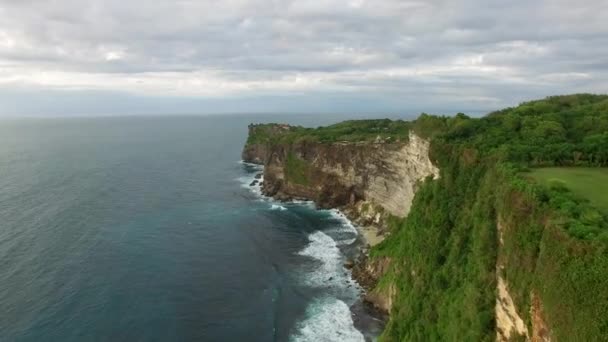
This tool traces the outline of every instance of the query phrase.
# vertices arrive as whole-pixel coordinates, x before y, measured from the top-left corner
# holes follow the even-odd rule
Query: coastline
[[[331,208],[322,208],[314,201],[305,197],[277,196],[272,196],[265,193],[264,188],[264,166],[260,163],[252,163],[241,159],[241,163],[255,167],[256,171],[252,181],[246,185],[256,194],[267,200],[276,201],[272,206],[286,211],[285,204],[309,204],[314,206],[314,210],[329,211],[334,218],[344,222],[343,224],[351,226],[356,232],[356,238],[346,245],[341,252],[344,260],[341,264],[344,275],[348,274],[352,282],[356,284],[359,290],[356,302],[349,307],[354,327],[362,333],[365,341],[375,341],[384,329],[384,327],[388,320],[388,314],[374,304],[369,298],[368,294],[376,284],[363,272],[370,248],[381,242],[384,238],[381,228],[376,225],[364,224],[354,208],[345,207]]]

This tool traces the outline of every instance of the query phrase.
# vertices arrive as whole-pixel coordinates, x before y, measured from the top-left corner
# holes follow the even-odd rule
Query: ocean
[[[381,330],[383,324],[367,313],[359,299],[361,290],[343,266],[345,259],[355,254],[362,243],[356,229],[336,210],[317,210],[311,202],[280,203],[263,197],[256,186],[249,186],[261,167],[241,162],[240,155],[250,122],[284,122],[315,126],[341,121],[345,116],[248,115],[198,116],[13,119],[0,119],[0,341],[360,341],[373,339]]]

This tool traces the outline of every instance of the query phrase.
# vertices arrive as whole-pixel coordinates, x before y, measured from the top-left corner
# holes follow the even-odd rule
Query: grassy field
[[[531,173],[532,177],[541,182],[548,184],[555,181],[560,181],[576,195],[588,199],[592,205],[605,212],[608,212],[608,168],[567,167],[550,167],[546,168],[541,168],[533,169]]]

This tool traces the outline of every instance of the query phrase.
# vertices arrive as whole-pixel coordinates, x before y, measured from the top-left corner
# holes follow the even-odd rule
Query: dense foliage
[[[608,220],[604,213],[560,184],[547,185],[533,182],[525,171],[528,167],[551,165],[582,165],[607,166],[608,97],[584,94],[549,98],[530,102],[476,119],[459,114],[454,117],[421,116],[411,128],[419,134],[432,139],[432,157],[441,170],[440,179],[424,181],[415,197],[409,216],[394,226],[391,235],[372,251],[372,257],[387,257],[393,260],[391,269],[379,283],[379,291],[388,286],[396,286],[397,292],[390,321],[383,335],[383,340],[426,341],[471,341],[494,340],[496,326],[494,314],[497,269],[507,282],[520,314],[529,327],[533,326],[530,308],[535,296],[540,299],[542,315],[554,339],[560,341],[599,341],[608,339]]]
[[[506,109],[492,113],[482,119],[470,119],[463,113],[451,118],[440,118],[423,115],[416,124],[435,134],[442,133],[442,141],[470,146],[485,154],[500,153],[504,159],[532,166],[563,165],[579,165],[608,166],[608,96],[600,95],[581,94],[577,95],[550,97],[544,100],[523,103],[518,107]]]
[[[250,134],[248,140],[247,144],[263,143],[282,144],[308,141],[325,143],[344,142],[380,141],[384,142],[407,141],[409,130],[411,123],[400,120],[394,121],[387,119],[379,119],[377,120],[354,120],[341,122],[333,125],[314,128],[309,128],[298,126],[291,126],[272,124],[257,125],[256,134]]]
[[[608,168],[588,167],[544,167],[542,168],[535,168],[530,170],[530,177],[551,188],[559,189],[561,188],[571,191],[575,195],[579,197],[588,199],[590,204],[608,214]]]
[[[471,118],[461,113],[451,117],[423,114],[413,122],[382,120],[349,121],[327,127],[311,128],[264,125],[249,143],[285,144],[316,142],[382,142],[407,141],[410,131],[431,140],[431,158],[440,169],[440,178],[427,180],[420,185],[407,219],[391,219],[392,233],[371,251],[371,259],[391,260],[389,271],[380,279],[376,291],[396,292],[390,320],[381,338],[387,341],[493,341],[496,337],[495,303],[497,274],[505,280],[519,312],[532,334],[533,322],[545,322],[554,341],[608,341],[608,217],[580,192],[574,193],[563,183],[551,181],[536,182],[530,169],[548,166],[571,167],[608,167],[608,96],[578,94],[552,97],[491,113],[483,118]],[[291,153],[286,162],[287,177],[296,183],[306,185],[307,164]]]

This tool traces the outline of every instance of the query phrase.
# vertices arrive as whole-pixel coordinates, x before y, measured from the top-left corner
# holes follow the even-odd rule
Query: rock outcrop
[[[259,139],[250,139],[255,134],[283,134],[289,131],[289,127],[284,125],[266,126],[249,125],[250,138],[242,156],[244,161],[265,165],[264,172],[263,194],[282,200],[297,199],[313,200],[320,208],[341,208],[351,220],[361,225],[374,228],[364,234],[371,245],[381,241],[380,236],[386,232],[387,218],[391,216],[404,217],[408,214],[419,183],[427,177],[439,177],[439,169],[433,165],[429,157],[429,142],[410,132],[408,142],[389,142],[379,139],[374,141],[325,143],[307,140],[284,143],[273,143]],[[377,308],[386,312],[390,310],[396,288],[376,289],[377,281],[390,265],[390,260],[369,260],[363,255],[354,267],[353,274],[362,286],[368,290],[365,298]]]
[[[497,334],[495,339],[498,341],[510,341],[515,335],[522,336],[527,340],[529,340],[527,328],[523,320],[518,313],[513,300],[508,290],[507,284],[501,276],[497,276],[497,295],[495,309]]]
[[[509,291],[507,283],[503,277],[505,267],[499,255],[497,259],[496,272],[496,300],[495,307],[496,329],[496,341],[502,342],[510,341],[516,337],[521,337],[528,342],[529,338],[528,328],[519,314],[517,308]],[[503,248],[504,242],[504,224],[502,218],[497,218],[498,247],[499,251]]]
[[[509,286],[503,275],[507,271],[502,256],[505,240],[505,224],[503,218],[499,216],[497,220],[498,246],[498,252],[496,272],[496,280],[497,294],[495,307],[496,329],[496,341],[510,341],[519,339],[534,342],[551,342],[550,331],[545,321],[541,302],[539,297],[534,290],[530,293],[531,303],[530,308],[518,308],[515,303],[509,291]],[[520,314],[520,309],[529,309],[531,319],[530,326],[526,325]]]
[[[298,142],[289,145],[277,144],[248,144],[243,151],[243,160],[265,165],[263,193],[280,199],[297,198],[305,198],[315,201],[319,207],[333,208],[365,203],[369,206],[381,207],[385,213],[404,218],[409,211],[418,183],[428,177],[437,177],[439,173],[429,158],[429,142],[410,132],[409,141],[401,143],[370,142],[348,143],[323,143],[306,141]],[[255,126],[250,126],[250,134],[255,134]]]
[[[248,127],[248,140],[242,152],[242,159],[247,162],[263,165],[268,155],[268,145],[262,141],[256,141],[256,137],[267,135],[278,135],[283,134],[289,131],[290,126],[282,124],[270,125],[250,124]]]
[[[391,283],[386,286],[381,288],[377,287],[378,281],[383,274],[388,271],[391,264],[391,259],[387,258],[379,258],[371,260],[368,259],[367,255],[363,254],[352,270],[353,276],[366,291],[364,296],[364,300],[369,303],[377,309],[384,313],[389,313],[392,307],[394,298],[396,291],[395,285]]]

